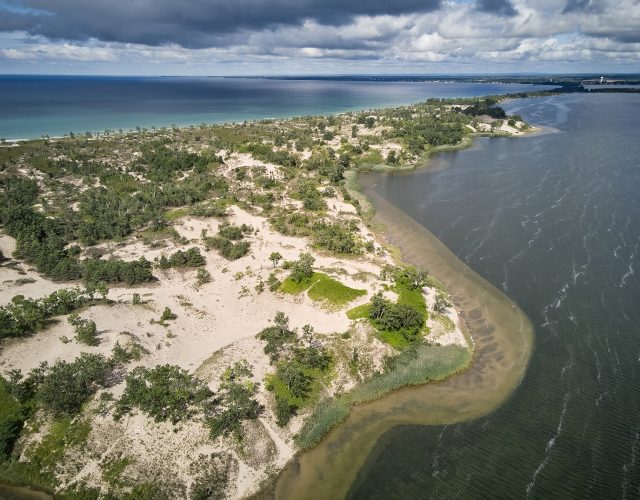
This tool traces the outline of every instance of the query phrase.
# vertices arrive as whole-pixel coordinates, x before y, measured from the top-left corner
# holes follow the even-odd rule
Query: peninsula
[[[444,287],[425,270],[407,266],[370,221],[372,206],[357,188],[357,170],[408,170],[425,163],[430,154],[448,148],[468,147],[477,135],[518,136],[533,130],[518,116],[507,116],[499,106],[500,98],[434,99],[415,105],[326,116],[98,134],[2,144],[0,152],[0,481],[31,486],[65,497],[172,498],[247,497],[267,487],[298,451],[315,445],[358,404],[381,397],[397,388],[445,379],[467,369],[475,346]]]

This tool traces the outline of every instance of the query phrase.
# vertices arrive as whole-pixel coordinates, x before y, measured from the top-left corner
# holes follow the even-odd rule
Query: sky
[[[640,73],[640,0],[0,0],[0,74],[218,75],[382,74]]]

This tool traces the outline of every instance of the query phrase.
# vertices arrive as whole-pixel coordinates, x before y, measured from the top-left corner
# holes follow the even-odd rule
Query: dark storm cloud
[[[78,0],[13,0],[0,5],[0,31],[22,30],[34,35],[41,35],[51,39],[85,40],[91,38],[107,41],[156,45],[174,43],[191,48],[229,45],[238,43],[236,36],[244,31],[252,31],[279,26],[299,25],[308,18],[326,25],[343,25],[359,15],[397,15],[433,11],[440,7],[441,0],[371,0],[367,1],[319,0],[190,0],[183,1],[169,0],[102,0],[98,1]],[[46,11],[51,15],[34,15],[39,11]]]
[[[509,0],[478,0],[477,7],[476,5],[477,10],[481,12],[500,15],[505,16],[513,16],[517,14],[517,12]]]

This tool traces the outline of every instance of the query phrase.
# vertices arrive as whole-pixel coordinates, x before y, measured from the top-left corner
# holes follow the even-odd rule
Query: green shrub
[[[397,304],[392,303],[383,297],[381,292],[373,296],[370,305],[369,316],[372,320],[375,326],[381,330],[389,332],[399,332],[408,340],[415,340],[418,334],[424,326],[425,322],[425,316],[411,305],[399,303]]]
[[[224,224],[219,226],[219,235],[230,240],[239,240],[243,238],[247,234],[253,231],[251,227],[245,224],[241,226],[237,226],[228,224]]]
[[[39,299],[30,299],[20,295],[15,296],[7,306],[0,306],[0,339],[6,337],[20,337],[35,333],[47,327],[52,317],[69,313],[92,301],[91,295],[78,289],[64,289],[53,292],[49,296]]]
[[[276,375],[279,380],[283,383],[294,398],[304,399],[308,396],[311,389],[311,378],[305,372],[302,365],[295,360],[291,361],[284,361],[277,366]]]
[[[214,439],[219,436],[226,436],[233,435],[239,440],[243,438],[242,421],[256,419],[264,409],[255,399],[257,385],[247,379],[253,375],[246,361],[242,360],[227,369],[221,378],[221,382],[217,396],[218,402],[215,411],[207,419],[211,437]]]
[[[301,253],[298,260],[294,262],[292,267],[292,271],[289,277],[296,283],[300,283],[313,277],[313,266],[315,259],[311,254],[307,253]]]
[[[75,337],[78,342],[91,346],[97,346],[99,342],[97,338],[97,330],[95,322],[91,320],[82,319],[76,314],[71,314],[68,318],[68,322],[74,327]]]
[[[158,422],[170,420],[174,424],[190,418],[196,414],[203,402],[211,397],[212,393],[204,382],[177,366],[168,364],[157,366],[151,369],[139,366],[127,375],[125,391],[116,404],[115,418],[119,418],[124,415],[138,409]]]
[[[82,277],[85,283],[92,284],[103,282],[104,283],[125,283],[130,285],[149,282],[155,279],[152,273],[152,264],[143,257],[135,261],[128,261],[114,260],[108,261],[97,259],[90,259],[83,262]]]
[[[239,241],[235,243],[230,239],[219,233],[217,236],[211,237],[206,235],[206,231],[203,231],[202,238],[203,241],[207,250],[214,248],[225,258],[229,260],[236,260],[246,255],[249,251],[250,247],[250,243],[246,241]],[[241,229],[236,227],[240,233],[243,238],[244,234]],[[235,229],[231,230],[235,236]],[[236,226],[225,226],[228,227],[234,227]]]
[[[194,206],[189,209],[189,215],[200,217],[225,217],[228,215],[228,211],[226,207],[223,203],[215,202],[216,201],[206,204],[198,205]]]
[[[165,307],[159,321],[160,323],[164,323],[164,322],[169,320],[173,320],[177,318],[177,315],[173,313],[169,307]]]
[[[289,329],[288,318],[281,312],[277,312],[274,321],[274,325],[264,328],[257,336],[257,338],[266,342],[264,349],[265,354],[269,355],[272,363],[279,358],[281,349],[286,345],[294,343],[297,338],[295,332]]]
[[[212,277],[211,276],[210,272],[205,269],[201,268],[197,270],[196,278],[199,285],[205,284],[211,282]]]
[[[65,361],[59,361],[50,368],[46,370],[42,380],[37,389],[36,396],[39,405],[46,411],[56,416],[75,415],[81,410],[83,404],[101,387],[107,386],[112,369],[110,364],[103,355],[82,353],[79,358],[70,363]]]
[[[323,222],[319,222],[313,225],[312,233],[312,237],[315,244],[320,247],[336,253],[347,254],[356,254],[360,252],[360,243],[355,234],[357,230],[357,226],[354,221],[342,222],[333,223]]]
[[[287,398],[276,394],[275,399],[276,406],[275,410],[276,422],[278,426],[283,427],[287,425],[293,415],[294,416],[296,414],[298,407],[295,405],[290,403]]]
[[[149,351],[139,344],[133,341],[124,346],[123,346],[117,341],[112,350],[112,354],[110,360],[113,365],[120,366],[124,365],[132,361],[137,361],[141,359],[144,354],[149,354]]]
[[[275,274],[276,273],[270,273],[269,278],[268,276],[267,282],[270,291],[274,292],[280,289],[282,283],[278,280]]]

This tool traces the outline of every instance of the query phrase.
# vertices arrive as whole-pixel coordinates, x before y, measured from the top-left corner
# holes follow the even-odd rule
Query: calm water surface
[[[532,320],[536,333],[535,349],[524,379],[507,403],[488,416],[468,423],[444,426],[398,425],[380,438],[350,490],[349,497],[361,499],[420,498],[640,498],[640,234],[640,96],[629,95],[578,95],[513,101],[506,106],[510,112],[522,114],[529,121],[557,129],[555,133],[515,139],[481,139],[472,150],[441,155],[435,162],[443,170],[399,175],[379,175],[375,192],[430,230],[463,261],[514,300]]]
[[[0,76],[0,136],[7,139],[26,138],[37,138],[44,134],[52,136],[109,129],[196,124],[204,122],[210,123],[233,122],[256,119],[342,112],[351,110],[407,104],[433,97],[466,97],[536,90],[553,87],[512,84],[482,83],[441,83],[336,81],[253,79],[197,78],[18,76]]]

